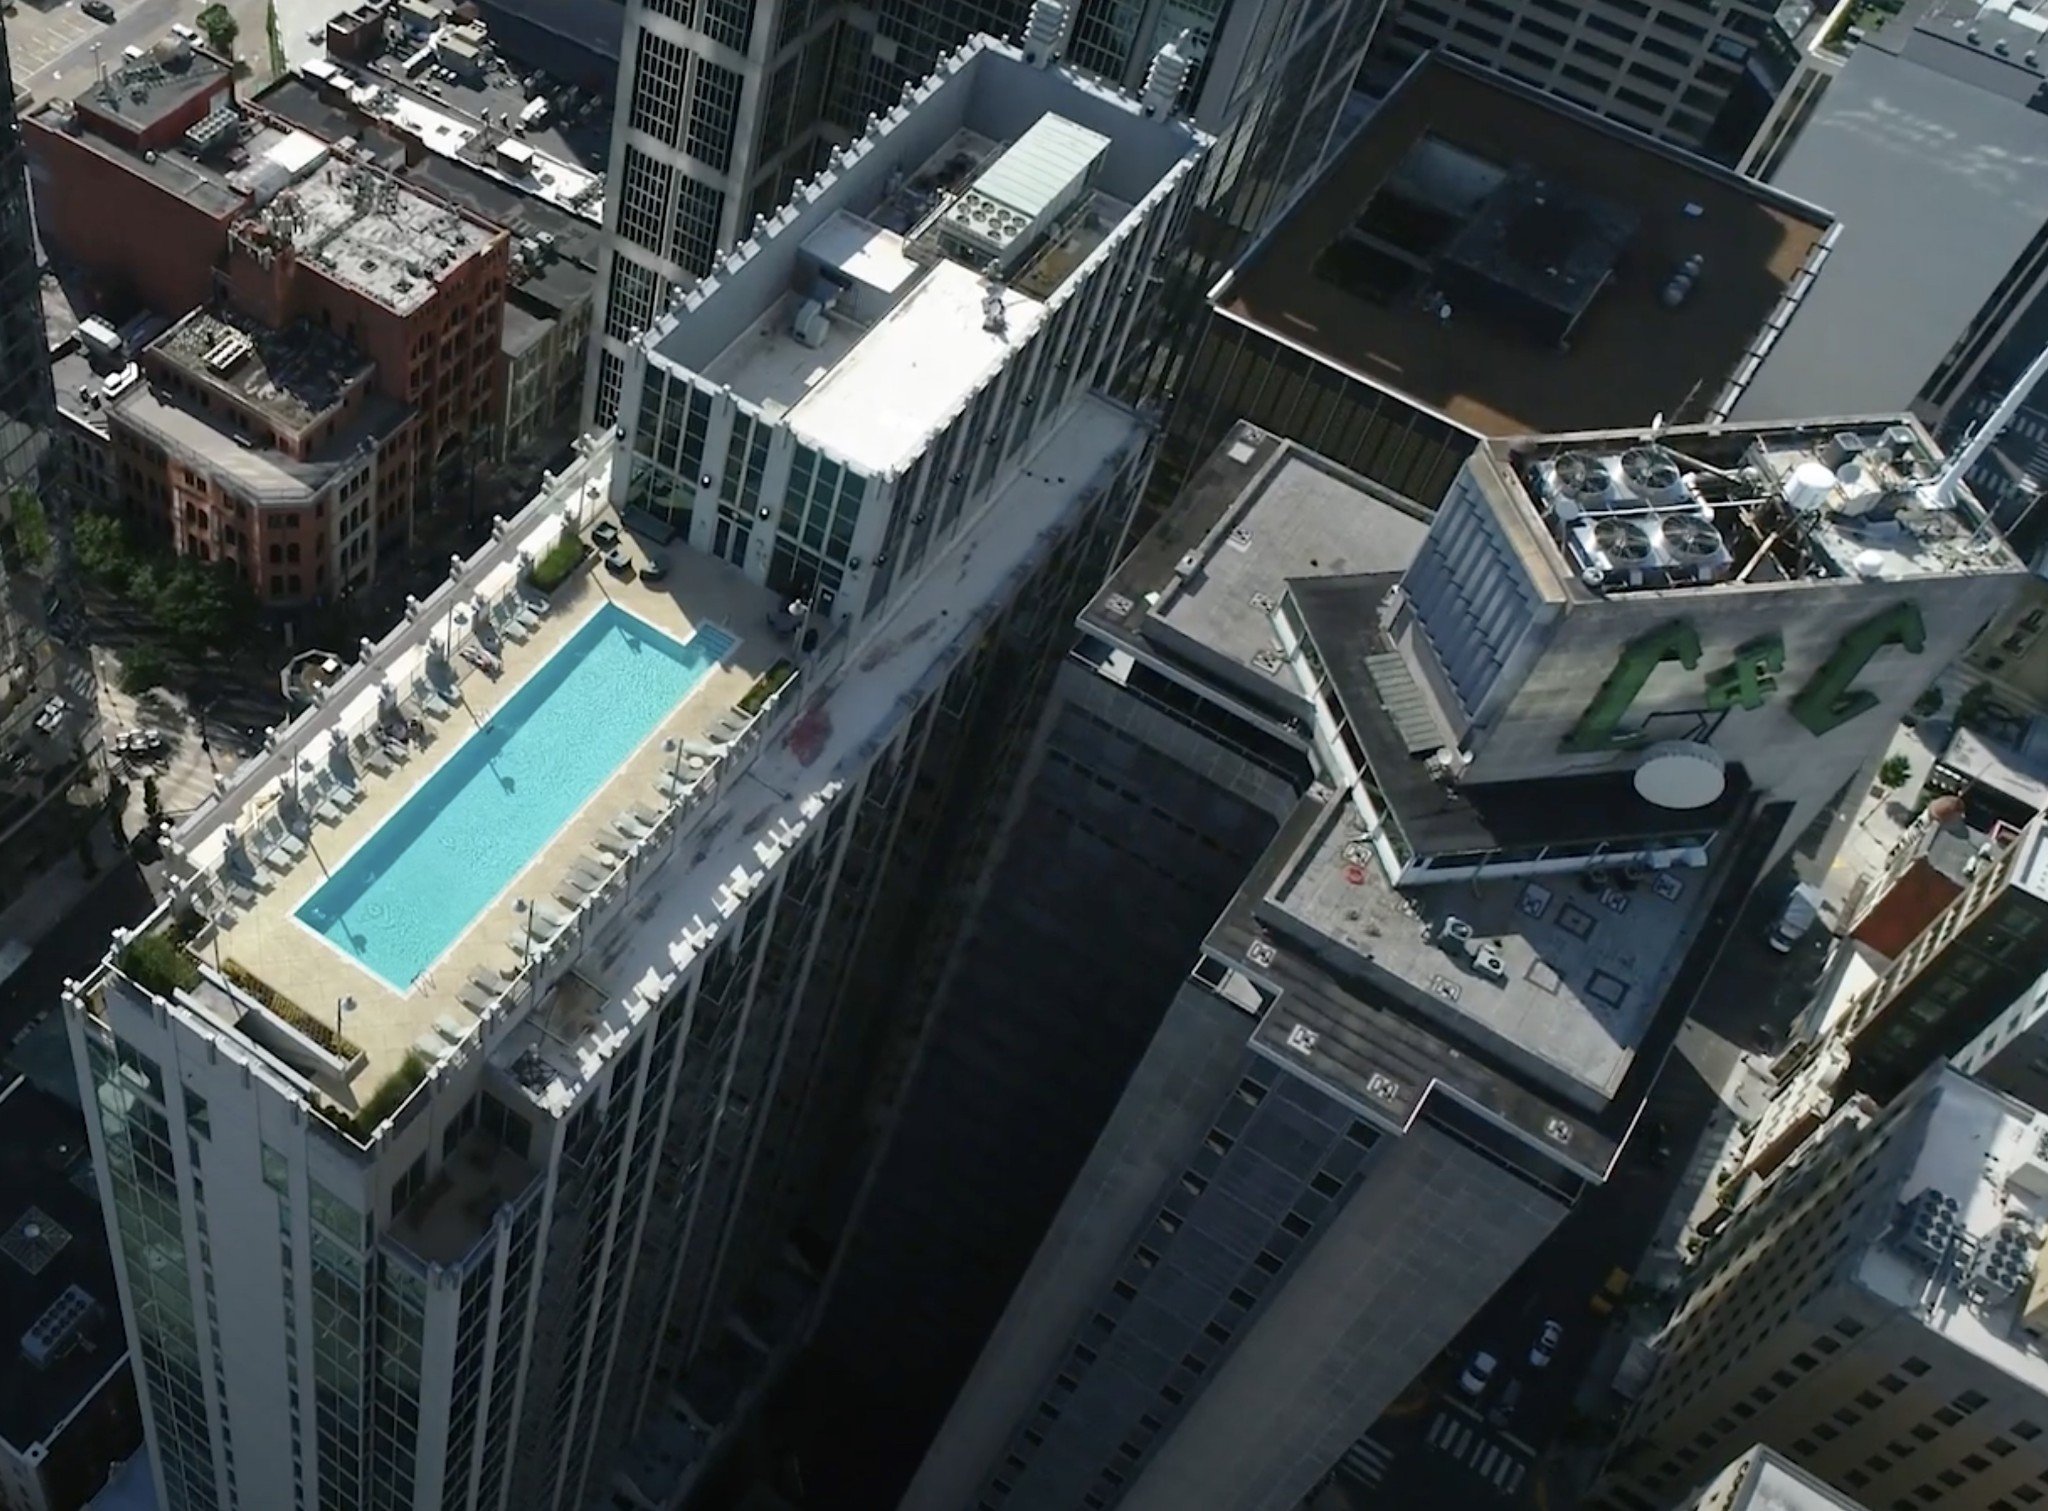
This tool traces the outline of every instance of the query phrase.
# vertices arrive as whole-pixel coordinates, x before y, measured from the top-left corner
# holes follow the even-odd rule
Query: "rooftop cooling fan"
[[[1668,451],[1658,446],[1637,446],[1624,451],[1622,458],[1623,474],[1634,487],[1646,495],[1662,494],[1677,487],[1681,481],[1681,471],[1676,461]]]
[[[1712,559],[1722,551],[1723,543],[1720,532],[1711,521],[1693,515],[1673,514],[1661,520],[1661,537],[1666,550],[1678,561],[1692,563]]]
[[[1652,558],[1653,548],[1650,536],[1643,526],[1631,520],[1601,519],[1593,525],[1593,541],[1595,548],[1615,567],[1637,566],[1647,563]]]

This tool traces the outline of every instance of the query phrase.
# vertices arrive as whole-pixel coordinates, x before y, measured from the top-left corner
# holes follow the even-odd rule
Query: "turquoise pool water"
[[[736,643],[735,636],[705,625],[685,645],[609,603],[585,624],[505,702],[488,725],[474,732],[297,910],[295,917],[395,988],[405,991],[460,935]],[[502,926],[508,937],[519,928],[508,907]]]

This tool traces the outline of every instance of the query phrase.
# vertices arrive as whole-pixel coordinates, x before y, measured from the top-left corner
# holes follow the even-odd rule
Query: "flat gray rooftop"
[[[1132,596],[1155,591],[1146,633],[1156,625],[1251,669],[1276,643],[1272,617],[1291,577],[1400,572],[1414,560],[1427,530],[1427,516],[1417,507],[1410,512],[1318,455],[1245,425],[1224,442],[1223,457],[1250,474],[1190,552],[1199,564],[1186,576],[1175,572],[1181,558],[1160,562],[1161,552],[1133,553],[1134,576],[1149,566],[1162,576]]]
[[[1309,937],[1332,941],[1358,956],[1359,968],[1418,1009],[1548,1082],[1579,1087],[1596,1106],[1615,1094],[1706,910],[1705,872],[1673,869],[1634,881],[1595,873],[1438,884],[1396,890],[1360,837],[1365,827],[1347,801],[1339,797],[1310,841],[1278,878],[1268,898],[1274,910]],[[1501,978],[1489,977],[1436,941],[1447,920],[1468,924],[1473,939],[1490,942],[1505,966]]]
[[[141,60],[121,60],[106,69],[105,76],[74,96],[80,108],[118,122],[136,131],[145,131],[196,96],[228,79],[229,69],[209,56],[168,42],[153,49]]]
[[[273,234],[289,239],[304,262],[399,314],[419,308],[456,265],[481,252],[499,233],[422,194],[392,175],[346,160],[329,158],[260,213]]]
[[[1887,50],[1874,38],[1853,52],[1774,176],[1773,187],[1824,204],[1839,218],[1840,230],[1831,256],[1733,412],[1738,419],[1777,420],[1788,416],[1865,414],[1906,409],[1997,284],[2048,219],[2048,116],[1981,84]]]

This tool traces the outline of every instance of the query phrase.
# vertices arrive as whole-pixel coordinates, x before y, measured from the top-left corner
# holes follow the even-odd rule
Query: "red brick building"
[[[142,352],[139,377],[113,397],[106,414],[122,508],[136,526],[197,560],[234,562],[260,600],[281,605],[328,597],[370,579],[379,532],[403,534],[418,468],[417,414],[377,391],[372,363],[346,340],[307,320],[279,330],[195,310]]]
[[[311,601],[373,578],[378,554],[408,542],[415,509],[463,489],[469,469],[493,450],[503,407],[501,349],[511,241],[505,232],[326,142],[233,102],[226,70],[204,54],[187,51],[126,65],[67,106],[50,106],[24,122],[39,219],[52,252],[92,275],[107,302],[186,317],[143,355],[144,379],[110,414],[123,498],[141,519],[157,522],[177,550],[239,562],[259,596],[273,602]],[[235,371],[256,374],[254,389],[183,351],[205,310],[252,348]],[[369,482],[338,498],[332,449],[341,434],[376,451]],[[334,401],[257,402],[264,384],[290,395],[300,366],[317,354],[326,366],[314,387]]]
[[[249,194],[173,148],[214,111],[231,103],[232,74],[206,53],[182,48],[140,63],[125,61],[73,101],[51,104],[20,121],[37,223],[47,248],[97,274],[111,296],[169,313],[179,313],[212,298],[213,270],[225,255],[229,228],[248,206]]]

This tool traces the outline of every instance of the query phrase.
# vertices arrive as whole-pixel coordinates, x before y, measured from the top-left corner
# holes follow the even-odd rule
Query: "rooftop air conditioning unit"
[[[797,309],[792,319],[791,334],[800,345],[813,349],[822,348],[829,334],[830,323],[821,300],[807,299]]]
[[[1504,982],[1507,978],[1507,970],[1504,958],[1490,945],[1483,945],[1473,951],[1471,958],[1473,968],[1479,974],[1497,982]]]
[[[1678,513],[1665,516],[1659,521],[1660,544],[1678,571],[1691,573],[1701,581],[1710,580],[1732,562],[1722,536],[1712,521],[1693,514]]]
[[[1675,457],[1662,446],[1646,445],[1629,448],[1621,456],[1622,472],[1632,490],[1646,501],[1659,506],[1672,506],[1686,501],[1689,494],[1682,471]]]

